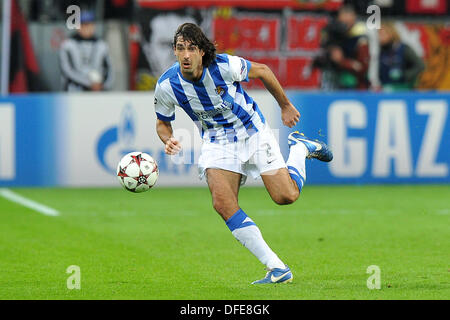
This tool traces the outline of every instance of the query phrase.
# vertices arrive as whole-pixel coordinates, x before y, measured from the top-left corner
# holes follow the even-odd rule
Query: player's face
[[[190,42],[185,40],[181,37],[179,37],[175,45],[174,52],[177,59],[179,63],[182,74],[187,78],[191,80],[196,80],[200,78],[202,74],[203,69],[202,62],[202,57],[204,56],[204,52],[198,48],[198,46],[194,45]]]

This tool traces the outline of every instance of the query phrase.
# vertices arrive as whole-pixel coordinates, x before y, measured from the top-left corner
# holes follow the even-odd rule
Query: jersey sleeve
[[[250,72],[251,65],[250,61],[247,60],[243,58],[236,56],[230,56],[232,55],[228,56],[229,66],[231,74],[232,80],[235,81],[242,82],[240,81],[248,82],[249,80],[248,76],[249,70]]]
[[[156,115],[158,119],[167,122],[175,120],[175,106],[170,100],[168,96],[163,87],[158,83],[155,89],[154,99],[154,103]]]

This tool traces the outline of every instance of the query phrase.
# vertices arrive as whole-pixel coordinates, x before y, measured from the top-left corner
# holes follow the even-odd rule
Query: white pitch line
[[[26,198],[8,189],[4,188],[0,188],[0,196],[1,196],[13,202],[17,203],[21,205],[48,216],[58,216],[59,212],[56,210],[34,201]]]

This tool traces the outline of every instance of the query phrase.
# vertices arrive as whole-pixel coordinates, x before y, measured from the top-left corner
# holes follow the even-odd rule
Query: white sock
[[[308,151],[306,147],[303,143],[298,143],[292,146],[291,145],[289,156],[287,162],[286,161],[287,166],[291,166],[297,169],[300,174],[305,181],[306,181],[306,176],[305,161],[307,154],[308,156]]]
[[[232,232],[233,236],[253,254],[257,257],[259,261],[269,269],[277,268],[286,269],[285,265],[269,247],[263,238],[259,229],[253,221],[241,209],[235,213],[226,223]]]
[[[300,192],[306,180],[306,175],[305,160],[308,153],[306,146],[302,143],[298,143],[290,147],[290,151],[288,159],[286,163],[291,177],[297,184]]]

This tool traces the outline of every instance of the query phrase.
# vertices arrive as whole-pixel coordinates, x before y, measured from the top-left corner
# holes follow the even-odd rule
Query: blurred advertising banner
[[[444,14],[447,12],[448,0],[406,0],[406,8],[405,8],[407,13],[422,14]]]
[[[130,45],[130,69],[131,73],[130,86],[133,90],[150,90],[154,88],[157,80],[161,74],[175,62],[175,58],[172,46],[174,34],[178,26],[185,22],[192,22],[200,25],[202,29],[206,31],[209,38],[215,41],[218,53],[223,52],[243,57],[249,60],[268,64],[272,69],[284,87],[290,89],[311,89],[318,88],[320,83],[320,70],[311,68],[312,60],[320,51],[320,30],[328,23],[329,19],[325,14],[305,13],[294,13],[282,11],[263,11],[232,8],[215,8],[199,9],[194,7],[175,10],[143,9],[138,12],[139,25],[131,28],[132,39]],[[260,80],[246,86],[248,88],[264,88]]]
[[[284,129],[279,133],[282,142],[292,130],[297,130],[312,138],[317,138],[327,142],[334,152],[334,159],[327,167],[316,161],[307,162],[307,176],[308,183],[334,184],[351,183],[355,184],[364,183],[380,184],[387,183],[450,183],[449,169],[450,165],[450,126],[449,115],[450,95],[431,93],[394,93],[390,94],[370,93],[333,93],[317,94],[291,91],[288,95],[292,102],[299,110],[302,116],[299,124],[293,129]],[[283,154],[287,155],[288,150],[285,146]]]
[[[396,27],[402,40],[411,46],[425,62],[425,69],[418,79],[417,89],[427,89],[450,90],[450,25],[444,24],[404,23],[397,23]]]
[[[337,10],[342,4],[344,0],[271,0],[267,1],[255,0],[138,0],[139,5],[143,7],[165,9],[179,9],[187,6],[196,7],[209,7],[213,6],[230,7],[254,8],[265,9],[281,9],[286,8],[312,10],[316,9],[331,10]]]
[[[164,152],[164,146],[156,132],[156,117],[153,105],[154,97],[152,92],[142,93],[125,93],[120,92],[107,94],[35,95],[0,98],[0,186],[120,186],[115,173],[120,159],[129,152],[140,151],[148,153],[157,161],[160,173],[157,185],[162,186],[195,185],[207,185],[198,178],[197,162],[202,142],[197,127],[183,110],[177,109],[176,120],[173,124],[174,135],[181,143],[183,150],[178,156],[167,156]],[[276,126],[280,117],[274,107],[274,99],[266,92],[257,91],[251,93],[272,126]],[[252,179],[248,179],[249,184],[260,183]]]
[[[14,93],[23,93],[31,91],[36,91],[42,88],[39,77],[40,68],[34,51],[28,28],[28,24],[23,14],[18,1],[14,0],[11,3],[10,55],[9,86],[9,92]]]
[[[237,55],[256,62],[264,63],[270,66],[285,89],[316,89],[321,87],[322,75],[321,70],[312,66],[312,62],[321,52],[321,34],[324,28],[331,20],[330,14],[324,10],[313,11],[291,10],[283,10],[277,7],[280,3],[289,2],[304,5],[324,5],[328,3],[340,4],[340,2],[316,1],[312,2],[292,1],[275,1],[274,8],[261,8],[252,1],[244,1],[233,7],[234,1],[189,1],[189,7],[177,7],[183,1],[151,1],[143,2],[143,6],[137,13],[138,24],[131,27],[130,58],[130,89],[135,90],[152,90],[161,74],[175,62],[175,58],[172,46],[174,34],[178,26],[185,22],[192,22],[198,24],[216,44],[217,51]],[[450,90],[450,28],[448,24],[436,22],[423,23],[399,21],[394,24],[402,41],[410,46],[425,63],[425,69],[416,82],[416,88],[423,89]],[[376,55],[378,43],[374,35],[366,30],[373,56],[371,60],[371,74],[367,75],[374,83],[378,75],[378,56]],[[247,88],[258,89],[263,88],[263,84],[258,80],[247,85]],[[257,1],[262,7],[273,1]],[[245,3],[255,5],[252,9],[246,8]],[[229,6],[218,6],[219,3],[228,3]],[[170,7],[163,8],[164,4]]]
[[[153,156],[158,163],[160,172],[157,186],[206,186],[205,181],[199,180],[197,166],[202,141],[196,126],[182,110],[176,109],[176,119],[173,123],[174,134],[181,142],[184,151],[176,156],[165,156],[164,146],[156,134],[156,118],[153,106],[153,93],[120,93],[111,94],[33,95],[14,96],[0,99],[0,186],[119,186],[116,175],[116,166],[123,155],[133,151],[143,151]],[[328,143],[334,151],[334,160],[328,164],[307,160],[307,184],[317,184],[450,183],[450,125],[449,116],[450,94],[414,93],[409,94],[307,93],[296,91],[287,91],[291,100],[301,113],[301,122],[293,129],[282,126],[279,107],[267,91],[251,90],[248,94],[255,99],[272,129],[286,159],[288,154],[287,135],[294,130],[299,130],[311,138],[318,138]],[[261,185],[261,181],[248,178],[246,184]]]

